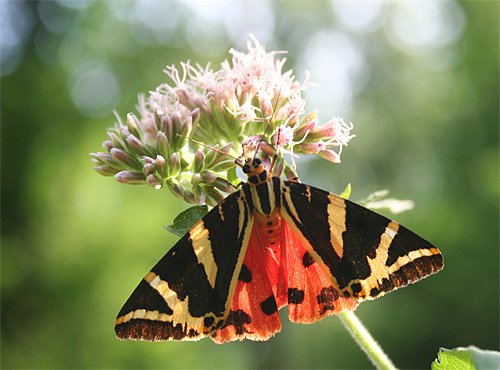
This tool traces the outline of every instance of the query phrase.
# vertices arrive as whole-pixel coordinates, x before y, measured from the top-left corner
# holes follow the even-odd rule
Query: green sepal
[[[164,226],[164,229],[180,237],[184,236],[200,219],[208,213],[208,205],[203,205],[201,206],[194,206],[187,209],[179,214],[174,220],[172,224]]]

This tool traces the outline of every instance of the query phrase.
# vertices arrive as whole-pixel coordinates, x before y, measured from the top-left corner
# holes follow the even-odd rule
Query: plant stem
[[[370,360],[375,366],[377,369],[384,370],[396,370],[395,366],[383,351],[360,321],[354,314],[353,312],[344,312],[339,314],[339,317],[344,325],[348,330],[359,345],[367,355]]]

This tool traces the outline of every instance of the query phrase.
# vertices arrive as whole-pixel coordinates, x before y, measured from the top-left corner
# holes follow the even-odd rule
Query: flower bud
[[[214,188],[210,186],[204,186],[203,188],[206,195],[206,203],[211,206],[214,207],[224,199],[224,197],[219,191]]]
[[[125,148],[125,146],[122,140],[113,132],[108,132],[108,135],[111,141],[114,148],[116,148],[124,150]]]
[[[177,133],[180,133],[180,124],[181,126],[180,118],[178,114],[173,114],[168,116],[170,117],[172,123],[171,126],[172,131],[171,134],[172,138],[168,137],[169,139],[174,140],[175,137]]]
[[[198,122],[201,116],[200,110],[199,108],[195,108],[190,114],[190,115],[192,118],[192,125],[194,128]]]
[[[98,166],[93,167],[93,168],[95,171],[104,176],[114,176],[118,171],[115,169],[107,165],[100,165]]]
[[[125,126],[120,126],[120,135],[123,140],[127,140],[126,139],[130,134],[130,133]]]
[[[109,152],[113,147],[113,145],[112,141],[108,140],[107,140],[103,142],[102,147]]]
[[[201,149],[198,149],[194,157],[193,162],[193,172],[195,173],[199,173],[203,169],[204,161],[205,156]]]
[[[311,143],[307,142],[303,142],[295,146],[295,152],[305,154],[315,154],[322,150],[323,150],[327,149],[325,144],[322,140],[318,140],[318,141]]]
[[[219,189],[227,193],[233,193],[235,190],[234,186],[228,181],[222,178],[218,177],[210,184],[210,185]]]
[[[202,180],[201,176],[198,172],[191,177],[191,184],[193,185],[193,189],[194,188],[198,187]]]
[[[153,155],[149,151],[145,144],[140,141],[134,134],[130,134],[125,140],[131,150],[142,156],[147,155]]]
[[[174,136],[174,129],[172,120],[170,116],[171,115],[166,114],[161,117],[161,131],[164,131],[167,137],[167,140],[172,141]]]
[[[113,159],[117,162],[127,167],[136,169],[137,170],[141,171],[142,169],[142,165],[140,161],[127,152],[123,150],[115,148],[113,148],[110,153]]]
[[[184,88],[179,88],[176,92],[176,96],[178,99],[179,103],[187,107],[192,108],[195,104],[191,97],[191,93],[190,95]]]
[[[163,112],[157,103],[155,101],[154,105],[153,112],[154,121],[158,130],[162,130],[162,116],[164,116],[164,114]]]
[[[317,155],[334,163],[340,163],[340,154],[339,154],[334,151],[330,149],[326,149],[317,153]]]
[[[217,177],[217,175],[212,172],[208,171],[202,171],[200,174],[202,182],[207,184],[211,184]]]
[[[160,155],[157,155],[155,163],[155,167],[157,171],[160,175],[164,179],[169,177],[168,171],[168,167],[166,161],[164,157]]]
[[[211,168],[214,172],[223,172],[227,171],[235,166],[237,166],[236,165],[233,159],[229,159],[219,163]]]
[[[220,148],[219,152],[216,152],[216,155],[214,160],[212,164],[212,166],[216,165],[227,158],[227,152],[228,154],[233,145],[233,142],[231,142],[227,144]]]
[[[262,141],[260,145],[260,149],[266,154],[271,157],[272,157],[276,154],[276,150],[273,146],[269,144],[265,141]]]
[[[264,91],[260,91],[258,95],[259,99],[260,107],[262,114],[262,118],[266,119],[270,119],[273,115],[273,109],[272,100],[268,94],[263,90]]]
[[[192,118],[193,117],[189,116],[181,123],[180,123],[178,131],[176,131],[176,135],[173,139],[173,145],[175,149],[175,151],[178,151],[182,149],[188,140],[187,137],[190,133],[192,128]]]
[[[284,167],[284,161],[282,160],[276,163],[275,164],[271,176],[276,177],[280,177],[283,171]]]
[[[174,178],[178,176],[180,172],[181,168],[181,159],[178,153],[176,152],[171,155],[169,159],[169,172],[168,170],[169,177],[173,177]]]
[[[165,158],[169,158],[169,143],[166,136],[164,132],[160,131],[158,131],[156,136],[157,144],[157,150],[159,154]]]
[[[140,129],[140,125],[139,121],[135,115],[131,113],[130,113],[128,114],[127,115],[127,127],[129,132],[141,141],[142,137]]]
[[[313,122],[317,123],[317,118],[318,110],[316,109],[308,114],[307,116],[302,119],[301,125],[303,125],[307,124],[311,122]]]
[[[195,204],[201,205],[205,203],[206,195],[201,186],[193,186],[193,193],[195,201]]]
[[[217,155],[219,146],[217,143],[213,148],[215,150],[209,150],[205,157],[204,162],[205,166],[208,167],[212,166],[213,165]]]
[[[286,164],[284,171],[285,176],[288,180],[298,178],[298,176],[295,170],[291,167],[287,165]]]
[[[113,159],[111,154],[102,152],[97,152],[99,153],[91,153],[89,154],[97,160],[97,161],[102,162],[99,164],[105,164],[112,168],[114,168],[118,171],[122,170],[126,168],[126,166],[124,166],[120,163],[117,162]],[[95,162],[92,163],[96,164]]]
[[[197,204],[196,197],[195,199],[194,193],[186,189],[184,191],[184,195],[183,197],[184,201],[185,201],[192,204]]]
[[[302,139],[316,128],[318,121],[317,119],[313,119],[309,120],[303,120],[300,126],[295,130],[294,135],[294,139],[297,141],[303,140]]]
[[[140,158],[146,163],[154,164],[155,163],[155,159],[152,158],[148,156],[144,156]]]
[[[154,173],[155,168],[153,164],[151,163],[147,163],[143,166],[142,173],[146,176],[147,176]]]
[[[158,179],[155,175],[151,174],[149,175],[148,175],[146,179],[146,183],[150,186],[154,187],[155,189],[159,189],[162,187],[160,179]]]
[[[139,171],[123,171],[116,173],[114,176],[117,181],[121,183],[129,184],[134,185],[141,185],[145,183],[145,179],[143,174]]]
[[[184,199],[184,193],[183,189],[175,179],[168,179],[166,182],[166,184],[172,193],[176,196],[182,199]]]

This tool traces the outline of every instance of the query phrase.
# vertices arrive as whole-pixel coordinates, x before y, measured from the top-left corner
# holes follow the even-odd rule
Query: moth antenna
[[[177,136],[188,139],[194,143],[199,145],[210,149],[221,154],[223,154],[232,158],[236,161],[239,159],[230,154],[222,151],[216,148],[200,142],[193,139],[189,137],[178,134],[176,134]]]

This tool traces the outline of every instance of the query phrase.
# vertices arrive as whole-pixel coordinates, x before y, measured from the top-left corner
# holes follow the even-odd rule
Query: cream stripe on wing
[[[218,269],[212,252],[211,243],[209,237],[209,231],[204,225],[203,221],[201,220],[189,231],[190,235],[191,242],[199,263],[203,264],[210,285],[214,288]]]
[[[437,248],[429,248],[431,249],[423,248],[425,249],[414,250],[408,253],[408,255],[399,257],[396,262],[391,265],[388,270],[391,274],[399,270],[400,268],[417,259],[423,257],[441,254]]]
[[[157,311],[148,311],[150,319],[160,321],[171,322],[175,326],[180,323],[184,327],[194,330],[199,333],[203,333],[203,321],[204,317],[194,317],[189,314],[189,297],[187,296],[185,300],[178,299],[177,294],[169,288],[168,283],[160,278],[159,276],[152,272],[149,272],[144,279],[153,288],[163,297],[169,308],[173,310],[173,315],[161,314]],[[139,310],[136,310],[134,316],[136,316]]]
[[[335,195],[331,193],[327,196],[330,202],[327,207],[328,215],[328,221],[330,229],[330,234],[331,244],[340,259],[343,257],[343,239],[342,234],[346,229],[345,221],[346,219],[346,208],[345,204],[344,199]]]
[[[374,258],[370,258],[367,254],[367,260],[371,270],[370,276],[361,282],[367,293],[373,288],[381,285],[383,279],[389,279],[389,275],[392,273],[386,265],[386,263],[389,257],[389,248],[399,228],[399,224],[395,221],[391,221],[386,228],[384,233],[381,236],[380,242],[376,250],[376,254]]]

